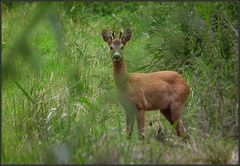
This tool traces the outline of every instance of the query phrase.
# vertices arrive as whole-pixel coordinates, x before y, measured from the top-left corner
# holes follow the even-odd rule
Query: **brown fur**
[[[145,74],[143,73],[128,73],[123,56],[120,60],[116,62],[113,59],[114,71],[114,77],[116,86],[118,90],[118,94],[120,101],[124,108],[126,112],[127,133],[131,136],[132,131],[134,122],[134,115],[136,115],[140,137],[144,138],[145,111],[155,110],[159,110],[166,118],[171,124],[176,124],[176,131],[178,136],[183,137],[184,131],[184,126],[182,120],[182,116],[185,103],[190,91],[187,83],[182,76],[178,73],[174,71],[162,71]],[[114,45],[114,40],[109,43],[109,45]],[[126,42],[131,39],[125,34],[129,39],[124,41]]]

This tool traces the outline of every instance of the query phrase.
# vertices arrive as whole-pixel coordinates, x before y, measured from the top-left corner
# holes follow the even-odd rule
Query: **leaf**
[[[31,96],[27,93],[27,91],[22,88],[22,87],[17,81],[13,80],[13,81],[17,86],[29,100],[30,101],[34,104],[35,104],[35,102]]]

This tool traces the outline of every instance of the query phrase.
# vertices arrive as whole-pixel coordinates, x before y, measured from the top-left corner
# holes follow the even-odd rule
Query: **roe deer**
[[[155,110],[159,110],[167,119],[172,125],[176,123],[176,132],[179,137],[183,137],[184,132],[185,130],[182,119],[183,110],[185,105],[186,100],[190,92],[187,82],[184,79],[180,74],[174,71],[162,71],[145,74],[143,73],[128,73],[124,59],[123,53],[123,49],[126,44],[130,39],[132,35],[132,31],[128,29],[123,32],[120,32],[119,40],[115,38],[115,33],[111,31],[111,33],[106,30],[102,30],[102,34],[103,40],[109,45],[113,66],[114,74],[114,78],[118,94],[119,100],[124,109],[126,113],[126,122],[128,138],[131,138],[134,122],[135,116],[137,120],[139,134],[139,138],[144,140],[144,135],[145,111]]]

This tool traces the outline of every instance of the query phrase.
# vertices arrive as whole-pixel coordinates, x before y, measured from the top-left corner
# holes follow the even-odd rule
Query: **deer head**
[[[123,59],[123,55],[122,51],[124,48],[127,42],[131,39],[132,33],[133,32],[129,29],[128,29],[123,32],[120,31],[119,39],[116,39],[115,36],[115,32],[110,32],[106,30],[102,30],[102,35],[103,39],[108,45],[110,49],[111,57],[114,62],[118,62],[122,60]]]

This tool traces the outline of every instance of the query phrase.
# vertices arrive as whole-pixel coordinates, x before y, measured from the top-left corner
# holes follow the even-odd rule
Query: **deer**
[[[182,75],[175,71],[161,71],[149,73],[129,73],[126,65],[123,52],[124,48],[131,38],[132,36],[132,29],[127,29],[120,33],[119,38],[115,38],[115,32],[104,29],[102,31],[102,36],[103,40],[107,43],[110,49],[110,54],[112,59],[113,67],[113,74],[117,92],[118,99],[120,103],[125,111],[126,117],[126,126],[127,138],[130,139],[132,134],[134,125],[135,119],[137,119],[138,132],[139,139],[145,139],[144,131],[145,123],[145,112],[157,110],[175,127],[177,136],[182,139],[186,130],[183,123],[183,112],[185,107],[186,101],[190,93],[190,90],[187,82]]]

